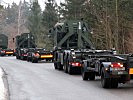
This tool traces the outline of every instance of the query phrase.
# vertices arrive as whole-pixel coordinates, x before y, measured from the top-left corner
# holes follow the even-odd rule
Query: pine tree
[[[13,2],[10,8],[9,4],[6,10],[7,14],[7,24],[10,24],[16,22],[17,24],[18,14],[18,5],[17,4]]]
[[[56,9],[57,5],[55,1],[56,0],[47,0],[49,1],[45,3],[46,6],[44,11],[43,12],[42,25],[43,23],[44,27],[48,28],[48,29],[52,27],[54,27],[52,26],[56,24],[58,20],[58,16],[57,11]]]
[[[36,39],[36,43],[38,46],[39,42],[39,39],[40,41],[39,37],[41,33],[41,21],[42,17],[40,5],[39,6],[38,1],[34,2],[33,2],[31,9],[31,12],[28,21],[29,19],[28,24],[28,28],[33,35],[34,35]]]
[[[42,20],[43,30],[44,36],[45,48],[47,49],[51,49],[53,46],[53,39],[48,37],[49,29],[51,28],[57,23],[58,19],[57,5],[55,1],[56,0],[47,0],[49,1],[45,3],[46,7],[45,5],[45,10],[43,11]]]
[[[118,50],[119,53],[125,53],[127,47],[126,46],[127,38],[129,41],[129,36],[128,34],[130,29],[128,28],[132,26],[131,24],[133,19],[133,10],[132,12],[133,7],[133,5],[132,7],[133,1],[131,0],[91,0],[85,5],[87,5],[86,10],[87,8],[86,16],[85,18],[87,19],[89,24],[90,24],[94,31],[93,33],[94,41],[95,43],[97,48],[102,49],[110,49],[114,47]]]
[[[85,8],[85,1],[87,0],[65,0],[65,3],[61,3],[60,10],[61,8],[60,12],[64,18],[65,19],[71,19],[69,20],[75,19],[79,19],[83,18],[85,13],[84,14]]]

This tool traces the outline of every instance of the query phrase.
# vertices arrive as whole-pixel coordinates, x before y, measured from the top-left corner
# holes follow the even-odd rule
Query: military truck
[[[2,34],[0,34],[0,48],[3,49],[7,49],[8,47],[8,37],[6,35]]]
[[[54,63],[55,69],[59,69],[60,70],[64,69],[65,72],[71,74],[78,69],[81,70],[83,80],[95,80],[95,76],[100,76],[101,78],[101,83],[103,88],[116,88],[118,87],[118,83],[124,83],[129,82],[133,74],[133,56],[128,54],[117,54],[117,53],[114,49],[108,50],[96,50],[90,40],[90,33],[87,27],[88,27],[86,23],[82,21],[66,21],[68,22],[60,23],[56,24],[55,27],[49,32],[54,34],[54,43],[55,47],[54,52]]]
[[[27,54],[28,48],[35,48],[36,47],[35,40],[34,36],[30,33],[23,33],[20,35],[16,36],[16,59],[28,60],[27,59]]]
[[[115,54],[114,51],[110,50],[91,50],[87,51],[87,54],[83,55],[85,59],[82,63],[82,79],[85,80],[95,80],[95,76],[100,76],[101,78],[101,84],[103,88],[116,88],[118,87],[118,83],[123,83],[123,84],[129,81],[130,81],[131,77],[133,74],[133,56],[128,54]]]
[[[2,34],[0,34],[0,56],[4,56],[9,55],[7,56],[14,55],[14,50],[13,49],[9,49],[8,46],[8,37],[6,35]]]
[[[53,61],[53,54],[52,50],[51,52],[46,50],[43,48],[34,48],[36,49],[31,49],[28,53],[27,61],[31,61],[33,63],[38,63],[38,61],[44,60],[49,61]]]
[[[81,71],[81,67],[82,67],[80,62],[82,59],[81,54],[85,53],[84,50],[85,49],[94,49],[93,45],[90,40],[91,35],[87,25],[84,21],[80,20],[70,20],[61,23],[57,23],[52,29],[50,29],[49,33],[52,34],[52,35],[54,39],[54,63],[55,69],[63,70],[63,68],[65,72],[71,74],[76,73]]]

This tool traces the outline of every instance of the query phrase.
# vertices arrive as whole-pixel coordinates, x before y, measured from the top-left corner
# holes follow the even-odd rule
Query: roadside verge
[[[10,100],[9,97],[9,86],[7,78],[7,74],[6,73],[2,67],[0,67],[0,100]]]

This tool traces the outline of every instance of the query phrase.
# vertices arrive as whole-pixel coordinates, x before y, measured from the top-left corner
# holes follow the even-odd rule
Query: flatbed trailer
[[[88,51],[88,54],[84,55],[83,55],[85,60],[82,61],[82,79],[85,80],[95,80],[95,76],[100,76],[101,78],[101,84],[103,88],[116,88],[118,87],[118,83],[123,83],[123,84],[129,81],[130,81],[131,77],[133,74],[133,57],[130,57],[132,56],[127,54],[125,55],[123,54],[119,55],[113,54],[113,51],[105,50],[92,50]]]

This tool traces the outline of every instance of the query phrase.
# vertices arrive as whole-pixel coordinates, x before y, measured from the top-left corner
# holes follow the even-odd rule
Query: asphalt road
[[[99,78],[98,78],[94,81],[83,81],[81,77],[81,75],[70,75],[66,74],[62,71],[55,70],[53,64],[54,63],[47,63],[41,62],[36,64],[24,61],[14,59],[16,58],[14,57],[0,57],[0,66],[2,66],[5,70],[6,71],[9,83],[10,95],[10,99],[13,100],[133,100],[133,82],[124,85],[120,84],[118,89],[103,89],[101,86]]]

